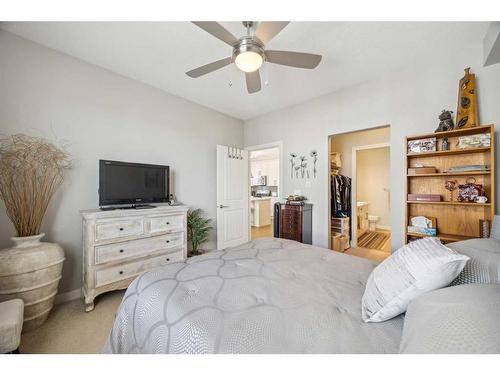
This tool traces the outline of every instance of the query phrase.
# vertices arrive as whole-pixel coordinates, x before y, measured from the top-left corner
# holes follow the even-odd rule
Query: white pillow
[[[392,318],[406,311],[407,307],[411,300],[424,293],[449,285],[463,269],[469,257],[459,254],[453,250],[446,247],[436,238],[429,237],[409,243],[398,250],[376,267],[369,276],[362,300],[362,317],[365,322],[381,322]]]

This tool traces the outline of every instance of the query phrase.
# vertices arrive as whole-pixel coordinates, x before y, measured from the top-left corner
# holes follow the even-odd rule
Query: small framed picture
[[[428,138],[408,141],[407,150],[408,153],[419,153],[432,152],[436,151],[436,137],[430,137],[432,138]]]

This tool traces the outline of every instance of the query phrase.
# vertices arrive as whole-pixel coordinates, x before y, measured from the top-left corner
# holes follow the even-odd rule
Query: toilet
[[[379,221],[380,217],[375,215],[368,215],[369,229],[371,231],[375,231],[376,229],[376,223]]]

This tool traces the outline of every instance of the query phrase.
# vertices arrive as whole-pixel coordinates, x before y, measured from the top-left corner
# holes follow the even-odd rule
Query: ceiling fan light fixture
[[[263,59],[262,55],[256,52],[252,51],[246,51],[236,55],[235,59],[235,63],[238,68],[242,71],[248,73],[253,72],[257,70],[261,67],[263,63]]]

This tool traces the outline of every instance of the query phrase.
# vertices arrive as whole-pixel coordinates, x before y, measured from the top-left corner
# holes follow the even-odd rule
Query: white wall
[[[174,192],[179,200],[188,205],[204,209],[209,217],[216,217],[216,143],[241,147],[243,142],[243,129],[242,122],[201,106],[72,58],[0,30],[0,133],[7,134],[20,132],[64,141],[74,161],[74,168],[67,174],[65,183],[53,199],[42,229],[47,233],[47,240],[60,243],[65,250],[66,258],[60,292],[72,290],[81,286],[82,232],[79,210],[98,207],[98,158],[170,165],[173,173]],[[10,237],[16,234],[6,215],[4,207],[0,202],[0,248],[10,246]],[[213,237],[207,248],[215,247]]]
[[[381,128],[346,133],[330,137],[331,147],[331,151],[340,152],[341,154],[341,165],[340,173],[344,175],[352,178],[352,147],[371,145],[371,144],[388,143],[390,140],[390,127],[383,127]]]
[[[283,164],[285,168],[283,186],[284,195],[291,193],[298,188],[313,202],[313,244],[328,247],[328,136],[373,127],[391,124],[391,223],[393,231],[393,247],[398,247],[404,242],[404,185],[405,181],[404,146],[404,137],[408,135],[434,131],[438,123],[437,117],[443,108],[456,110],[458,82],[463,75],[463,68],[470,66],[477,75],[480,119],[483,124],[500,123],[500,64],[482,68],[482,41],[478,40],[474,45],[465,45],[459,50],[449,50],[449,59],[430,62],[435,65],[424,67],[411,67],[384,77],[320,97],[305,103],[267,114],[245,122],[245,146],[261,144],[283,140]],[[319,150],[318,178],[311,181],[311,186],[306,188],[306,180],[290,179],[288,157],[290,152],[306,152],[313,149]],[[497,184],[497,197],[500,188]]]
[[[375,215],[381,217],[376,224],[385,227],[390,227],[390,205],[389,201],[390,177],[390,150],[388,146],[382,148],[378,148],[362,150],[358,150],[356,156],[356,166],[357,174],[356,183],[357,187],[356,195],[357,201],[364,201],[369,203],[368,210],[369,215]]]

